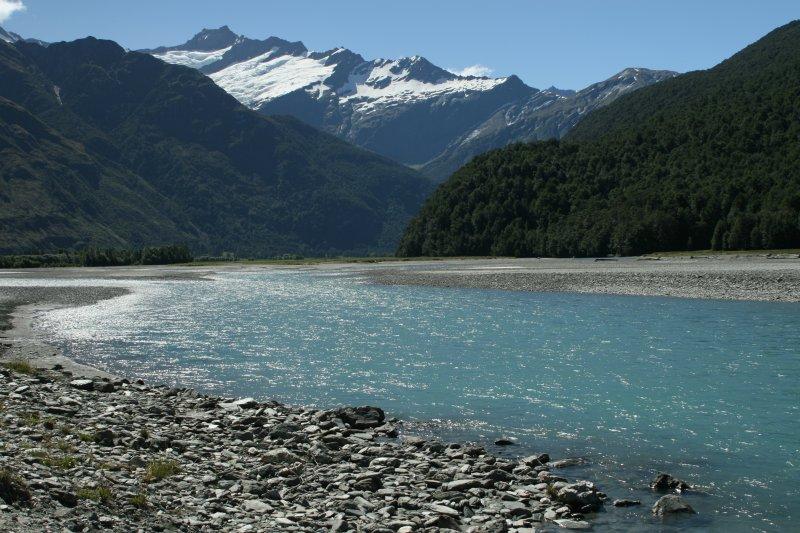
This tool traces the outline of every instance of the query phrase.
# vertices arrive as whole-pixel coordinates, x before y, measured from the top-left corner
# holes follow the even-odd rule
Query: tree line
[[[0,256],[0,268],[76,267],[120,266],[141,265],[160,265],[188,263],[193,261],[193,256],[189,248],[184,245],[168,245],[166,246],[149,246],[131,249],[123,249],[91,247],[80,251],[64,251],[53,253]]]

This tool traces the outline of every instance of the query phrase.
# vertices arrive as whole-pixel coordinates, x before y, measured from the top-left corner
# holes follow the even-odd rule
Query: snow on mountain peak
[[[386,59],[367,60],[342,46],[325,52],[310,52],[300,43],[291,43],[275,37],[260,42],[236,35],[226,25],[216,30],[204,29],[183,45],[146,51],[164,61],[200,69],[211,77],[220,86],[248,107],[258,108],[267,102],[298,90],[304,90],[315,98],[322,98],[330,95],[366,105],[366,101],[386,103],[432,98],[449,93],[462,93],[490,90],[505,82],[507,78],[483,78],[458,75],[436,66],[419,54],[394,60]]]
[[[306,55],[280,55],[273,49],[259,56],[229,66],[209,75],[215,82],[242,103],[251,108],[257,108],[264,103],[283,95],[305,88],[312,89],[318,96],[322,92],[318,86],[333,73],[335,66],[326,65],[318,59],[311,58]]]

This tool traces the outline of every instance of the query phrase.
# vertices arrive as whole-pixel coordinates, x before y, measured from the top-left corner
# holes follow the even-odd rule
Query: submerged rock
[[[580,458],[568,458],[560,460],[557,461],[549,462],[548,465],[551,468],[564,468],[581,465],[585,463],[585,460]]]
[[[613,501],[613,506],[618,507],[628,507],[641,505],[641,500],[622,499],[618,499]]]
[[[558,519],[553,521],[562,528],[572,530],[588,530],[592,528],[591,524],[586,522],[569,519]]]

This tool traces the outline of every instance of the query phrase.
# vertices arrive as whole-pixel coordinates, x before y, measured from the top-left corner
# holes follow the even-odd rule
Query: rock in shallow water
[[[651,489],[661,492],[668,492],[670,491],[683,492],[691,489],[691,486],[685,482],[665,473],[659,473],[650,485]]]
[[[562,528],[572,530],[589,530],[592,528],[591,524],[586,522],[569,519],[558,519],[553,521]]]
[[[613,506],[618,507],[628,507],[641,505],[641,500],[622,499],[618,499],[613,501]]]
[[[676,495],[667,495],[660,498],[652,507],[652,513],[657,516],[661,517],[673,514],[694,514],[696,513],[692,507],[682,498]]]

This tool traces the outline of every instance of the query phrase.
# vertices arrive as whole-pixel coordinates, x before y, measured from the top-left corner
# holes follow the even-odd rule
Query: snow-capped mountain
[[[620,94],[643,85],[621,79],[606,88],[589,93],[550,89],[542,91],[527,86],[516,76],[497,78],[458,75],[436,66],[421,56],[368,60],[345,48],[336,48],[323,52],[311,52],[300,42],[291,42],[275,37],[257,41],[238,35],[225,26],[218,29],[205,29],[184,44],[144,51],[165,61],[199,69],[246,106],[264,113],[292,115],[308,123],[363,147],[423,170],[442,180],[451,170],[451,164],[443,164],[444,159],[461,160],[461,154],[474,152],[457,148],[470,146],[473,139],[484,139],[483,131],[496,131],[504,121],[510,129],[508,136],[497,136],[498,140],[518,136],[514,140],[538,138],[534,132],[511,126],[526,123],[524,116],[559,102],[571,102],[581,107],[558,114],[565,121],[550,128],[557,136],[573,125],[582,114]],[[641,75],[640,80],[658,81],[654,76]],[[485,148],[487,142],[473,144]]]

